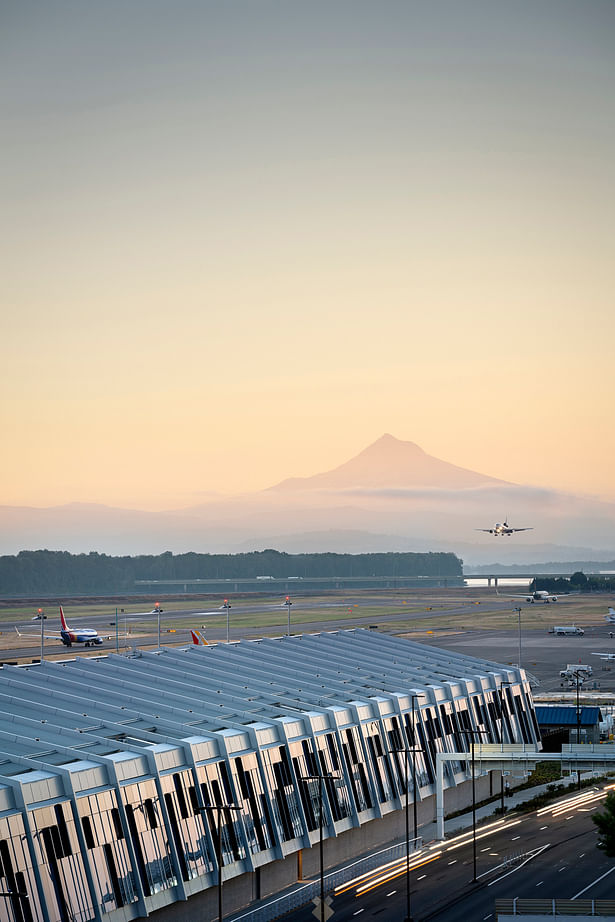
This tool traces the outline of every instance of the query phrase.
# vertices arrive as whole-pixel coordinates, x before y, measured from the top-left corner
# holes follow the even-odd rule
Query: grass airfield
[[[615,652],[615,627],[603,619],[613,601],[611,593],[562,596],[558,603],[527,603],[524,596],[497,594],[493,588],[450,589],[402,591],[395,590],[292,596],[291,633],[375,626],[381,631],[498,663],[516,665],[519,661],[519,639],[521,634],[521,665],[540,681],[538,692],[566,694],[569,690],[558,674],[569,663],[591,663],[594,674],[584,688],[599,694],[615,694],[615,660],[611,662],[594,656],[594,652]],[[77,656],[98,656],[131,648],[156,649],[158,622],[153,600],[68,600],[61,602],[70,627],[95,627],[104,639],[102,646],[86,648],[82,645],[65,648],[59,640],[45,640],[45,659],[59,661]],[[185,645],[191,642],[190,628],[201,629],[210,643],[226,642],[226,612],[219,597],[179,596],[161,599],[161,645]],[[40,654],[40,621],[31,621],[39,606],[46,612],[45,632],[60,631],[59,603],[0,603],[0,661],[27,663],[38,661]],[[288,628],[288,613],[283,597],[239,596],[231,599],[230,641],[284,635]],[[584,628],[585,635],[560,637],[548,632],[555,625],[574,625]],[[14,625],[30,636],[19,638]],[[521,609],[521,633],[517,608]],[[116,606],[118,630],[116,638]]]

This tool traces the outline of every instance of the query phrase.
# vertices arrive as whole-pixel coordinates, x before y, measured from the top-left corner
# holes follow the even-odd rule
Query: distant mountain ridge
[[[424,487],[451,489],[461,489],[492,484],[511,485],[504,481],[460,467],[431,456],[413,442],[399,440],[388,433],[384,435],[348,461],[329,471],[304,478],[289,478],[270,488],[271,491],[284,492],[300,490],[339,489],[357,487],[372,487],[385,488],[404,487],[409,488]]]
[[[615,504],[531,486],[515,484],[462,468],[429,455],[417,445],[386,434],[348,461],[331,470],[309,477],[291,478],[256,493],[227,497],[217,496],[187,508],[159,512],[75,503],[46,508],[0,506],[0,555],[40,549],[106,553],[112,555],[159,554],[163,552],[229,553],[269,547],[290,553],[305,552],[365,553],[372,551],[451,551],[471,565],[493,562],[524,564],[549,560],[609,560],[615,558]],[[511,526],[533,528],[509,538],[498,538],[479,532],[507,516]]]

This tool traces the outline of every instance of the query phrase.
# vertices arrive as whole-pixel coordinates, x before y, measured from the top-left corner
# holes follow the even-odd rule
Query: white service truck
[[[581,628],[573,625],[571,626],[556,626],[549,628],[549,633],[553,633],[557,636],[583,636],[585,631]]]
[[[593,675],[593,670],[590,664],[567,664],[566,668],[560,671],[560,677],[574,680],[578,674],[580,680],[585,680]]]

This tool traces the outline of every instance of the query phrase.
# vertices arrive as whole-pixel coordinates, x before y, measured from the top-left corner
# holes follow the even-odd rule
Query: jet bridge
[[[562,771],[576,771],[615,770],[615,745],[585,744],[563,745],[561,753],[544,753],[533,744],[484,744],[476,743],[474,747],[473,761],[475,778],[491,770],[509,771],[520,770],[530,772],[539,761],[560,762]],[[444,763],[448,761],[464,761],[468,763],[472,762],[472,752],[438,752],[436,756],[436,838],[444,840]]]

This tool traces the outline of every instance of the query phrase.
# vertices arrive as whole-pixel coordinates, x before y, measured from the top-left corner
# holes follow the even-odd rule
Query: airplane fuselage
[[[78,644],[82,643],[86,646],[95,645],[101,645],[104,639],[98,635],[97,631],[90,629],[73,630],[63,629],[59,632],[62,643],[69,648],[73,644]]]

